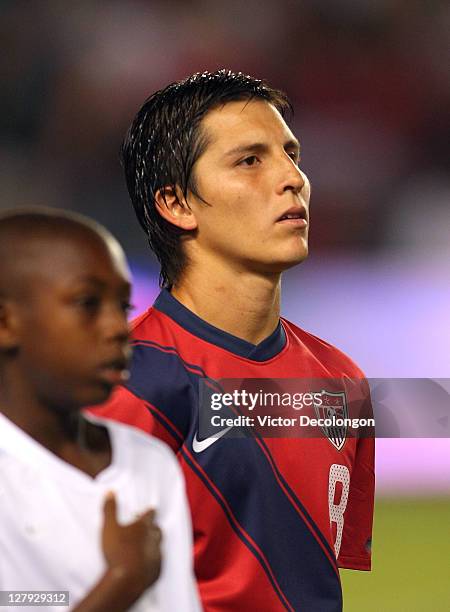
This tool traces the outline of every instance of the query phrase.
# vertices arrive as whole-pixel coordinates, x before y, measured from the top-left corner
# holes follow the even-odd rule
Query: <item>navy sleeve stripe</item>
[[[133,394],[151,406],[159,406],[164,408],[160,412],[166,416],[169,422],[184,439],[188,436],[191,426],[196,420],[196,413],[198,406],[199,380],[202,379],[210,388],[219,390],[219,386],[213,379],[209,379],[203,369],[199,367],[182,360],[177,350],[172,347],[163,347],[156,343],[139,341],[134,343],[131,372],[131,378],[126,384],[126,388]]]
[[[192,424],[195,420],[195,414],[198,404],[198,380],[204,376],[199,373],[200,369],[183,362],[176,351],[166,347],[162,348],[152,343],[135,343],[133,349],[131,371],[131,376],[126,385],[129,391],[151,406],[158,408],[165,416],[183,440],[188,436]]]
[[[179,450],[186,462],[202,481],[222,508],[229,523],[235,533],[245,545],[259,561],[262,568],[267,576],[273,587],[284,608],[291,612],[295,612],[295,610],[290,604],[277,581],[266,558],[257,545],[245,531],[234,516],[228,504],[218,490],[198,464],[188,452],[185,445]]]
[[[174,354],[178,356],[180,360],[187,369],[192,372],[199,373],[203,377],[207,377],[206,373],[200,366],[186,362],[180,355],[178,350],[172,346],[164,346],[152,341],[140,340],[135,339],[131,344],[133,346],[146,346],[156,348],[162,352]]]

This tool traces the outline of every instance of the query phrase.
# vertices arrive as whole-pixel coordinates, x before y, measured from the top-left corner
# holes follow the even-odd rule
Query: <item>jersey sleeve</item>
[[[349,495],[345,515],[342,539],[342,544],[339,551],[338,562],[339,567],[348,569],[371,570],[371,547],[374,501],[374,487],[375,483],[374,470],[374,459],[375,441],[374,437],[367,437],[358,439],[355,459],[355,463],[351,474]]]

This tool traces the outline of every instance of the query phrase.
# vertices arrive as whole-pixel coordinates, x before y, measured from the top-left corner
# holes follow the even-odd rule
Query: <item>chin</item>
[[[92,406],[104,403],[108,400],[113,390],[114,385],[110,385],[105,383],[94,392],[89,393],[82,401],[82,406]]]
[[[278,254],[279,261],[279,265],[280,271],[284,271],[301,263],[307,259],[308,255],[308,248],[306,245],[303,249],[297,249],[295,252],[287,253],[285,257],[281,261]]]
[[[307,254],[302,255],[304,256],[282,260],[278,258],[273,260],[265,265],[263,269],[263,273],[276,274],[281,274],[286,271],[300,264],[307,258]]]
[[[288,248],[283,244],[284,248],[280,248],[272,253],[266,251],[263,258],[248,258],[246,261],[247,269],[256,271],[263,274],[280,274],[289,269],[303,262],[308,256],[308,244],[298,244],[297,240],[296,246]]]

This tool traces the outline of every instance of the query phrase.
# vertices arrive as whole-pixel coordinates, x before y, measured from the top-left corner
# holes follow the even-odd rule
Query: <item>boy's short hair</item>
[[[208,143],[200,128],[201,121],[208,111],[232,101],[259,99],[269,102],[283,115],[287,109],[292,110],[289,100],[283,92],[272,88],[263,81],[244,74],[223,69],[212,73],[207,72],[197,73],[184,80],[173,83],[149,97],[136,115],[127,133],[122,146],[121,155],[128,189],[137,217],[147,236],[150,246],[161,264],[160,285],[170,288],[179,277],[187,260],[181,246],[181,236],[189,232],[166,221],[156,210],[155,197],[157,191],[165,187],[180,188],[186,201],[189,191],[201,199],[197,191],[193,169],[194,164],[204,151]]]
[[[34,205],[26,207],[13,208],[0,211],[0,306],[2,300],[13,295],[22,295],[30,288],[23,279],[23,271],[35,270],[28,263],[25,267],[21,262],[28,257],[33,248],[33,244],[42,245],[46,244],[52,251],[56,243],[63,249],[66,242],[75,239],[80,240],[93,239],[106,244],[119,246],[114,236],[103,226],[92,219],[73,211]],[[44,252],[42,246],[38,246],[35,250],[36,255],[31,261],[39,267],[38,255]]]

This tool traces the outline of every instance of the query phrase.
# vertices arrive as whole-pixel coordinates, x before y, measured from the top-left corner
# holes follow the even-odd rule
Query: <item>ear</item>
[[[18,348],[19,344],[18,323],[17,317],[16,317],[14,312],[13,303],[0,296],[0,352],[9,352]]]
[[[197,221],[194,213],[188,204],[179,186],[175,189],[169,185],[157,191],[155,198],[156,207],[159,214],[167,221],[173,225],[185,230],[193,230],[197,228]]]

